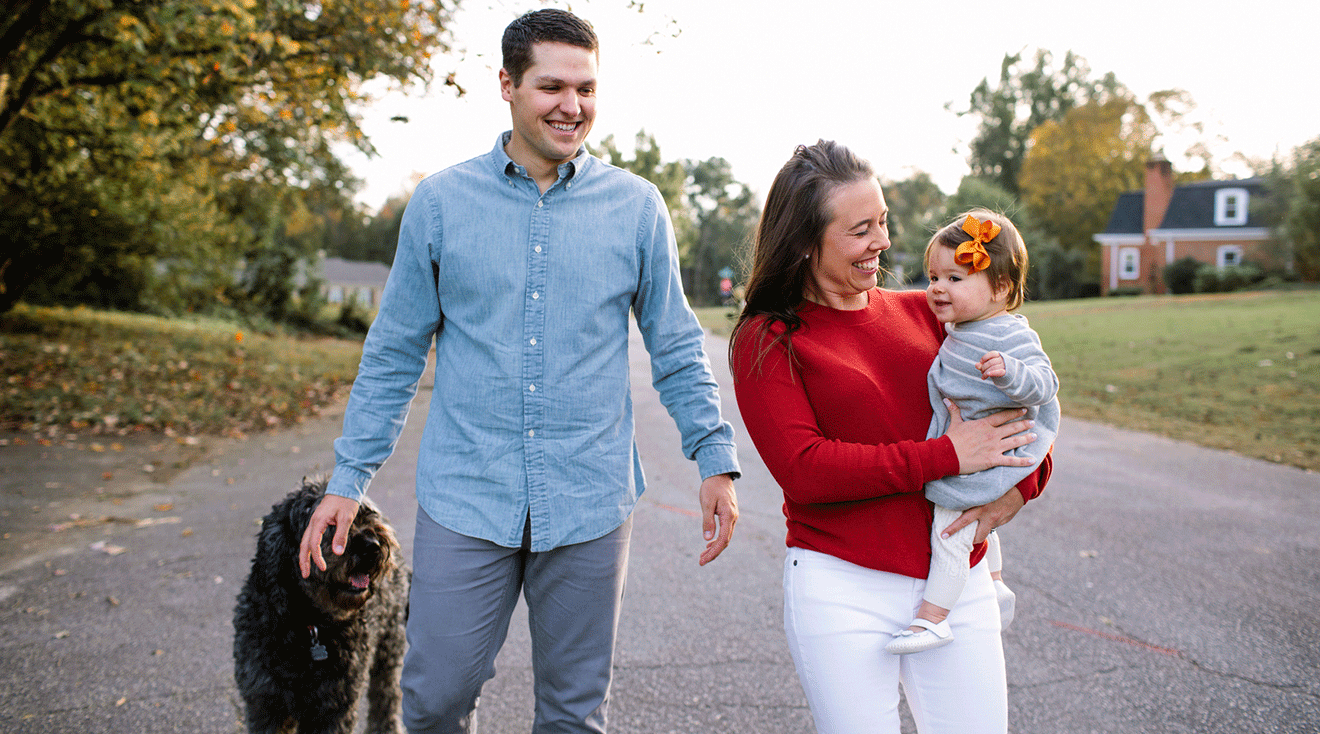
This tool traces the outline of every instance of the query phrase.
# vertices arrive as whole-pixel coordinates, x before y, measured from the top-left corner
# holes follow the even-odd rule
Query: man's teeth
[[[559,131],[570,132],[576,128],[576,123],[553,122],[553,121],[548,124]]]

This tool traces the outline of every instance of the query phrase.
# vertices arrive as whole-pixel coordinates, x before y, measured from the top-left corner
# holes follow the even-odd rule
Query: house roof
[[[383,286],[388,278],[390,267],[381,263],[373,262],[351,261],[336,257],[325,257],[322,264],[322,277],[327,284],[352,285],[370,285]]]
[[[1264,195],[1264,180],[1259,178],[1196,182],[1175,187],[1168,207],[1158,230],[1202,230],[1248,228],[1261,228],[1266,226],[1255,212],[1255,208],[1249,206],[1247,221],[1240,225],[1219,225],[1215,224],[1216,191],[1223,189],[1234,188],[1247,190],[1249,198]],[[1119,196],[1103,235],[1143,235],[1144,203],[1144,190],[1124,192]]]
[[[1246,189],[1250,198],[1263,194],[1264,184],[1261,178],[1224,181],[1204,181],[1175,187],[1171,202],[1158,229],[1212,229],[1225,226],[1248,227],[1261,227],[1265,226],[1253,211],[1253,207],[1248,206],[1248,214],[1246,222],[1240,225],[1215,225],[1216,191],[1228,188]]]
[[[1139,190],[1120,194],[1107,226],[1102,234],[1143,234],[1144,191]]]

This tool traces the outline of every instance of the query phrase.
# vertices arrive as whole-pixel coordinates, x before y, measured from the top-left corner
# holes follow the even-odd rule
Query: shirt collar
[[[508,130],[497,136],[497,140],[492,151],[493,158],[499,171],[505,175],[511,177],[515,176],[524,177],[528,175],[526,169],[512,160],[506,152],[505,147],[511,139],[512,131]],[[574,158],[558,166],[559,179],[566,180],[572,179],[586,167],[592,157],[585,146],[581,146]]]

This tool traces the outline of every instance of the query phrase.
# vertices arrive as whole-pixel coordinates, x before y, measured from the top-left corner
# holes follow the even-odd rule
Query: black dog
[[[304,531],[325,489],[325,481],[304,479],[302,488],[291,493],[264,518],[251,571],[239,595],[234,617],[235,680],[246,705],[247,726],[250,732],[332,732],[350,734],[355,728],[359,701],[365,691],[368,702],[368,731],[374,734],[402,733],[399,680],[405,644],[405,624],[410,573],[399,561],[400,549],[392,529],[374,506],[364,501],[355,519],[344,554],[336,557],[329,549],[332,531],[327,531],[321,543],[328,570],[321,572],[313,563],[311,576],[302,578],[296,558]]]

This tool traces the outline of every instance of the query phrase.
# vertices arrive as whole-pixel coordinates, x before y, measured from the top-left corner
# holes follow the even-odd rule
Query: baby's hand
[[[982,380],[987,379],[1004,376],[1006,372],[1004,360],[1000,353],[991,351],[985,354],[975,366],[982,372]]]

